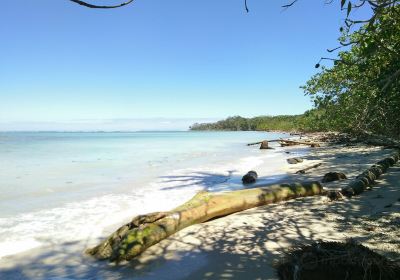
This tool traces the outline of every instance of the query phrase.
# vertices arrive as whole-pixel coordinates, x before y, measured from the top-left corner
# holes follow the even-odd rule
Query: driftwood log
[[[267,142],[271,143],[272,142],[278,142],[282,140],[280,139],[275,139],[271,140],[265,140],[257,142],[249,143],[246,145],[248,146],[261,144],[266,141]]]
[[[307,145],[311,147],[320,147],[320,144],[316,142],[297,141],[293,140],[279,139],[275,139],[271,140],[266,140],[252,143],[248,143],[247,146],[262,144],[260,145],[266,145],[266,147],[268,147],[268,143],[275,142],[279,142],[280,145],[283,146],[305,145]]]
[[[320,147],[320,144],[316,142],[310,142],[300,141],[286,140],[282,139],[278,142],[280,142],[281,146],[286,146],[303,145],[307,145],[311,147]]]
[[[318,195],[323,192],[323,188],[319,182],[309,182],[307,183],[285,184],[229,192],[219,193],[200,192],[187,202],[173,210],[168,212],[161,212],[138,216],[131,221],[120,228],[99,245],[86,251],[89,254],[100,260],[108,260],[114,262],[118,262],[131,259],[140,254],[148,248],[180,230],[191,225],[207,221],[214,218],[223,216],[255,207],[300,197]]]
[[[316,168],[322,165],[322,163],[318,163],[313,165],[300,170],[296,171],[296,174],[305,174],[306,172],[307,171],[311,169]]]
[[[257,145],[262,143],[264,141],[260,141],[258,142],[248,143],[247,146]]]

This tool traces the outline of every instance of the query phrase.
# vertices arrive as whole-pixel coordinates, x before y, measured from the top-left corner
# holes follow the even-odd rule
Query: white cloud
[[[218,119],[202,118],[126,118],[123,119],[92,119],[74,120],[58,122],[53,122],[49,121],[45,122],[41,121],[23,122],[0,122],[0,131],[121,131],[166,130],[188,130],[193,123],[200,122],[212,122]]]

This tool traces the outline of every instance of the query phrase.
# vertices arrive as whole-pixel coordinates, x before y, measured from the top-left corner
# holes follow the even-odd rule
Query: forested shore
[[[219,121],[212,123],[197,123],[193,124],[190,128],[192,130],[214,130],[237,131],[256,131],[279,130],[284,131],[303,130],[303,126],[302,123],[304,119],[304,115],[283,115],[281,116],[260,116],[252,118],[246,118],[239,116],[229,117],[224,120]]]
[[[314,66],[322,70],[313,76],[301,87],[305,94],[310,96],[314,108],[301,115],[269,116],[262,116],[251,118],[244,118],[237,116],[213,123],[192,124],[190,130],[264,130],[305,131],[334,131],[348,133],[354,135],[370,134],[396,138],[400,137],[400,37],[400,6],[395,4],[383,5],[374,10],[374,14],[370,19],[363,21],[353,21],[347,18],[344,26],[340,28],[341,36],[338,40],[338,46],[327,52],[336,54],[336,58],[324,57]],[[357,26],[361,25],[358,30],[354,31]]]

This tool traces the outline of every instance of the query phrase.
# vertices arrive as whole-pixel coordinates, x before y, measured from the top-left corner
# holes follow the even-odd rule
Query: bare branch
[[[247,3],[247,0],[244,0],[245,9],[248,14],[249,11]]]
[[[294,5],[298,0],[293,0],[292,2],[284,5],[281,7],[286,9]]]
[[[69,0],[75,3],[89,8],[100,9],[107,9],[118,8],[124,6],[125,6],[133,2],[135,0],[129,0],[125,2],[115,5],[96,5],[88,3],[83,1],[77,0]]]

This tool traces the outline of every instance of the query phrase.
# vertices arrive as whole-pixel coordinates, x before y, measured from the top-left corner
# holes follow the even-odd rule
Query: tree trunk
[[[268,142],[267,140],[263,141],[262,140],[260,147],[260,149],[273,149],[269,147]]]
[[[95,247],[87,250],[86,252],[98,259],[113,261],[118,262],[125,260],[129,260],[137,256],[148,248],[180,230],[191,225],[207,221],[214,218],[223,216],[255,207],[305,196],[309,196],[321,194],[323,189],[319,182],[310,182],[306,183],[285,184],[262,187],[258,188],[219,193],[201,192],[197,194],[190,200],[184,204],[169,212],[159,212],[135,217],[131,222],[121,227],[102,243]]]

